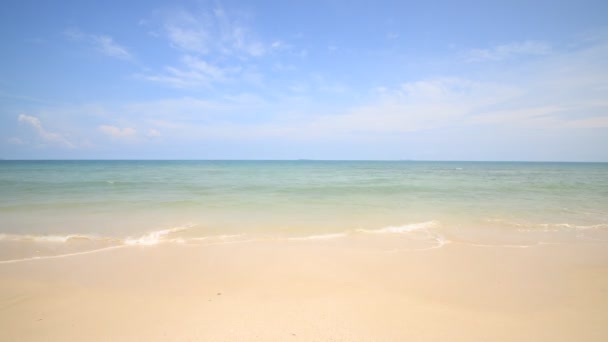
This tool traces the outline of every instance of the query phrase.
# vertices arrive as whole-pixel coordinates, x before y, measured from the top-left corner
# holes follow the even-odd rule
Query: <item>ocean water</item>
[[[330,241],[345,239],[381,239],[393,247],[406,241],[416,248],[435,248],[450,243],[493,244],[524,247],[544,243],[588,243],[608,241],[608,163],[454,162],[370,161],[0,161],[0,261],[67,255],[105,248],[172,243],[180,244],[234,242],[260,239]]]

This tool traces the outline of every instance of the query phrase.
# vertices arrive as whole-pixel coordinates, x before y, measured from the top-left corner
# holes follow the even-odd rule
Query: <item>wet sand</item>
[[[132,246],[67,257],[0,264],[0,340],[9,341],[423,341],[607,341],[608,335],[608,243],[583,243],[540,245],[526,248],[469,245],[455,242],[436,248],[421,250],[384,249],[373,243],[343,239],[337,241],[261,241],[206,245],[180,245]]]

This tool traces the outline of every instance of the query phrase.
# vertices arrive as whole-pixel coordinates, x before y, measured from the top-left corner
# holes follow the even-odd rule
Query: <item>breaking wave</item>
[[[597,230],[608,229],[608,223],[601,223],[585,225],[581,224],[563,223],[539,223],[521,222],[517,222],[500,219],[486,219],[485,221],[493,224],[497,224],[516,228],[516,230],[524,232],[530,231],[553,232],[559,231],[578,230],[582,231],[589,230]]]

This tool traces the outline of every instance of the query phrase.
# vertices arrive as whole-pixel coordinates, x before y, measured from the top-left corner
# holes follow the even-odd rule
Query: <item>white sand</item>
[[[436,250],[389,252],[345,240],[339,243],[320,241],[276,241],[239,243],[208,246],[165,245],[145,247],[129,247],[63,258],[0,264],[0,340],[7,341],[377,341],[608,341],[608,244],[577,244],[543,245],[527,248],[484,247],[453,243]]]

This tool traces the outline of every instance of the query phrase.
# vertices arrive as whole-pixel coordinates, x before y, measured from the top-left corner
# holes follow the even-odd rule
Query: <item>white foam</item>
[[[440,248],[452,242],[444,237],[444,236],[433,230],[433,228],[437,228],[441,226],[440,222],[435,220],[431,221],[428,221],[416,223],[412,223],[400,226],[390,226],[379,229],[372,230],[362,229],[356,231],[360,233],[375,234],[396,234],[407,235],[409,238],[417,240],[425,240],[433,243],[433,246],[423,248],[403,249],[407,251],[422,251]]]
[[[139,237],[135,238],[129,237],[124,240],[124,244],[129,245],[155,245],[168,240],[166,239],[170,234],[186,230],[196,225],[190,224],[188,225],[180,226],[162,230],[155,231],[151,232]],[[184,240],[182,239],[176,239],[179,240]]]
[[[21,242],[58,243],[63,243],[75,241],[107,242],[111,242],[128,245],[152,245],[157,244],[163,241],[172,241],[167,239],[168,236],[174,233],[186,230],[194,226],[194,224],[185,225],[151,232],[138,237],[129,237],[123,240],[116,238],[82,234],[54,235],[38,235],[26,234],[22,235],[18,234],[0,234],[0,241]]]
[[[570,227],[575,229],[582,230],[600,229],[604,229],[608,228],[608,224],[596,224],[594,225],[570,225]]]
[[[38,256],[30,257],[19,259],[4,260],[0,261],[0,264],[9,264],[21,262],[40,260],[55,259],[76,256],[96,253],[109,250],[121,248],[126,247],[122,245],[118,245],[120,246],[115,246],[107,247],[91,250],[79,252],[63,254],[56,255],[42,256]]]
[[[496,248],[494,247],[503,248],[521,248],[521,249],[525,248],[529,248],[541,244],[540,242],[535,244],[524,245],[510,244],[484,244],[480,243],[462,242],[457,242],[457,243],[475,247],[485,247]]]
[[[370,230],[366,229],[358,229],[357,232],[377,234],[388,233],[396,233],[398,234],[415,232],[416,231],[421,231],[440,226],[439,221],[433,220],[424,222],[408,224],[400,226],[390,226],[379,229]]]
[[[223,235],[215,235],[199,237],[193,237],[186,240],[189,241],[203,241],[217,239],[221,240],[228,239],[232,239],[240,237],[241,237],[245,234],[227,234]]]
[[[21,241],[32,242],[41,242],[60,243],[64,243],[72,241],[80,240],[91,241],[117,241],[119,240],[105,237],[100,237],[92,235],[75,234],[63,235],[30,235],[8,234],[0,234],[0,241],[8,241],[17,242]]]
[[[551,232],[563,230],[590,230],[603,229],[608,228],[608,224],[582,225],[577,225],[566,223],[548,223],[530,224],[524,223],[522,224],[516,223],[511,224],[518,227],[518,231],[525,232],[532,232],[536,231]]]
[[[287,240],[292,241],[296,241],[317,240],[327,240],[345,237],[349,234],[345,233],[337,233],[327,234],[315,235],[300,237],[295,237],[287,238]]]
[[[502,224],[517,227],[517,231],[524,232],[533,232],[537,231],[544,232],[551,232],[563,230],[587,230],[604,229],[608,228],[608,223],[603,223],[588,225],[579,225],[568,223],[542,223],[514,222],[501,219],[485,219],[486,222]]]

